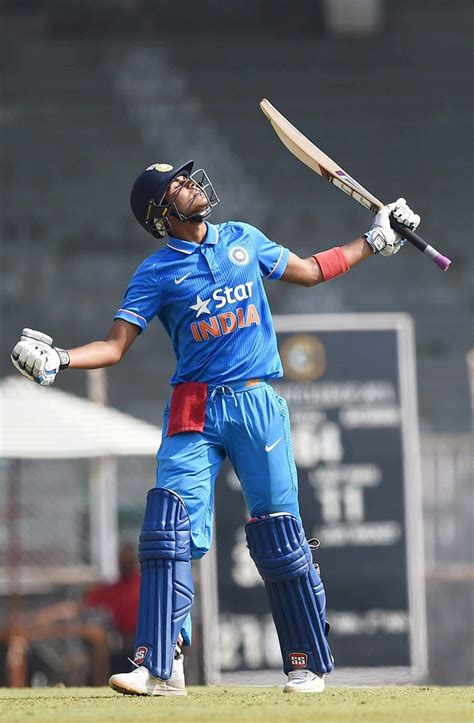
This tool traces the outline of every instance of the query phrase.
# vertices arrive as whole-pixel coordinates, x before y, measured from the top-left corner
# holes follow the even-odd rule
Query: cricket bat
[[[279,138],[292,154],[314,171],[374,213],[378,211],[384,204],[361,185],[328,156],[308,139],[295,127],[266,99],[262,99],[260,106]],[[422,252],[426,254],[436,265],[445,272],[451,264],[451,260],[442,254],[415,233],[391,217],[390,222],[391,226],[406,239]]]

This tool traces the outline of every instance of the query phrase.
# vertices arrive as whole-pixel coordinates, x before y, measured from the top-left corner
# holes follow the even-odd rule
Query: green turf
[[[134,723],[165,721],[180,723],[184,721],[208,722],[245,721],[299,723],[314,721],[321,723],[472,723],[474,716],[473,702],[474,688],[402,687],[358,688],[328,688],[323,695],[284,695],[279,688],[191,687],[186,698],[126,697],[103,688],[0,689],[0,719],[3,723],[8,721],[64,723],[101,723],[127,721]]]

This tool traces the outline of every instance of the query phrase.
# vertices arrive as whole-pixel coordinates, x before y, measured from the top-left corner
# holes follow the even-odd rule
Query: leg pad
[[[179,496],[170,490],[155,488],[148,492],[144,521],[140,538],[138,554],[141,570],[141,580],[134,663],[147,667],[154,676],[167,681],[171,675],[176,644],[181,627],[193,603],[194,591],[190,559],[190,521],[185,507]]]
[[[270,606],[280,643],[285,673],[302,668],[321,673],[329,673],[333,668],[333,660],[325,635],[326,625],[325,594],[323,584],[312,563],[312,556],[301,525],[297,519],[285,512],[251,520],[246,527],[247,542],[250,553],[265,584]]]

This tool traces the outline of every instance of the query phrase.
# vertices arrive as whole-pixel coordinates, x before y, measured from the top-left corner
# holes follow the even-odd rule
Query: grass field
[[[474,688],[400,687],[360,688],[330,688],[321,696],[285,695],[277,688],[191,687],[186,698],[169,698],[125,697],[103,688],[0,689],[0,720],[22,722],[48,721],[52,723],[102,723],[126,721],[137,722],[174,721],[178,723],[189,721],[225,723],[229,721],[245,721],[299,723],[314,721],[321,723],[471,723],[474,719]]]

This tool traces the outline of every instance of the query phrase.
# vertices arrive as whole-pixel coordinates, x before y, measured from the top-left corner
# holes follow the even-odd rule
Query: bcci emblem
[[[228,256],[231,262],[239,266],[246,266],[249,262],[249,253],[244,247],[240,246],[234,246],[229,249]]]
[[[284,369],[284,373],[287,378],[299,381],[313,381],[319,378],[325,373],[326,367],[326,354],[325,349],[321,341],[315,336],[304,334],[290,335],[281,345],[280,352]]]
[[[174,169],[172,165],[159,163],[157,164],[153,164],[149,166],[146,170],[155,170],[161,172],[168,172]]]

